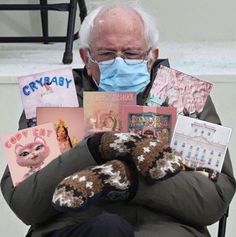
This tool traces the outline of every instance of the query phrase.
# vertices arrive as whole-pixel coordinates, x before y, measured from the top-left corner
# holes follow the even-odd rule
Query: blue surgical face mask
[[[106,91],[129,92],[134,92],[137,94],[143,91],[147,85],[150,81],[150,74],[147,67],[147,61],[140,63],[135,63],[135,60],[131,59],[126,59],[126,63],[121,57],[117,57],[112,64],[107,63],[98,63],[100,71],[100,81],[98,86],[100,91]]]

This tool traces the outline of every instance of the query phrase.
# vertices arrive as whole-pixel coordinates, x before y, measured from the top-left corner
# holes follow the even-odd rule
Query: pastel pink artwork
[[[60,146],[60,149],[62,153],[72,148],[73,147],[80,141],[84,138],[84,117],[83,108],[73,107],[37,107],[36,109],[37,121],[37,125],[43,124],[49,122],[53,122],[55,127],[58,142]]]
[[[42,86],[42,91],[40,96],[40,100],[43,106],[49,106],[47,107],[54,106],[59,106],[57,107],[61,106],[61,99],[59,94],[55,93],[53,89],[50,85],[52,84],[48,83],[44,83],[43,88]]]
[[[53,123],[46,123],[41,125],[20,130],[10,134],[1,136],[1,140],[3,144],[3,148],[6,158],[14,186],[16,186],[46,166],[53,160],[58,157],[61,153],[57,140],[55,128]]]
[[[128,105],[136,105],[136,94],[132,92],[84,92],[84,110],[85,132],[86,134],[90,134],[95,132],[108,131],[120,131],[122,126],[121,115],[121,106],[125,104]]]
[[[199,113],[202,111],[205,104],[208,96],[212,88],[212,84],[208,82],[201,80],[197,78],[171,68],[166,67],[161,65],[158,71],[149,95],[149,101],[147,101],[147,105],[152,105],[152,101],[158,101],[167,102],[169,106],[172,106],[176,108],[178,113],[182,113],[185,111],[189,114],[195,113]]]
[[[19,166],[26,167],[28,168],[28,170],[23,177],[23,180],[39,170],[44,167],[45,163],[44,162],[50,153],[50,149],[47,144],[43,137],[40,137],[36,136],[33,142],[28,143],[24,145],[22,145],[18,143],[15,147],[16,161]]]
[[[42,72],[34,74],[23,76],[18,77],[19,88],[23,106],[25,113],[27,119],[31,119],[36,117],[36,107],[77,107],[79,106],[77,97],[76,93],[75,84],[72,72],[72,68],[68,67],[69,68],[60,68],[55,70]]]

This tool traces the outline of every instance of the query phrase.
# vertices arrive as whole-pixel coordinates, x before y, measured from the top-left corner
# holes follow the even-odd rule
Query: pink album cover
[[[84,92],[84,112],[85,126],[85,130],[87,134],[104,131],[121,131],[121,114],[120,109],[121,105],[136,105],[136,94],[132,92]]]
[[[39,107],[36,109],[37,121],[37,125],[40,125],[45,123],[52,122],[56,131],[57,139],[62,153],[72,148],[73,147],[80,141],[84,138],[84,115],[83,108],[73,107]]]
[[[68,67],[69,68],[62,68],[55,70],[43,72],[38,73],[25,76],[18,77],[18,82],[23,105],[27,119],[31,119],[36,117],[36,107],[79,107],[73,76],[72,69]]]
[[[3,145],[3,149],[5,153],[8,165],[14,186],[16,186],[24,180],[33,174],[40,170],[61,154],[58,143],[56,138],[56,134],[53,123],[48,123],[42,125],[17,131],[11,134],[1,136],[1,140]]]
[[[133,133],[140,134],[156,138],[166,143],[170,143],[177,117],[177,112],[176,108],[172,107],[159,107],[149,106],[129,105],[125,105],[121,107],[122,115],[122,132],[129,132]]]
[[[154,82],[150,91],[149,96],[147,100],[147,105],[151,106],[154,105],[161,105],[162,103],[166,103],[170,106],[176,107],[179,114],[184,114],[184,112],[190,115],[200,113],[203,109],[206,102],[208,96],[212,88],[212,84],[208,82],[199,79],[195,77],[165,66],[161,65],[157,72]]]
[[[189,167],[194,168],[206,168],[214,170],[221,172],[226,152],[229,142],[232,130],[231,128],[226,127],[208,122],[197,119],[179,115],[176,124],[173,136],[171,142],[171,147],[179,152],[181,152],[184,164]]]

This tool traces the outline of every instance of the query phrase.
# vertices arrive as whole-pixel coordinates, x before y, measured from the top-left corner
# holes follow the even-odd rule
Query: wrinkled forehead
[[[95,43],[100,40],[107,39],[109,44],[109,40],[113,41],[115,37],[120,39],[124,37],[130,38],[130,41],[145,41],[143,21],[136,11],[133,9],[118,7],[111,8],[106,8],[101,11],[97,16],[94,21],[94,25],[91,36],[91,43]]]

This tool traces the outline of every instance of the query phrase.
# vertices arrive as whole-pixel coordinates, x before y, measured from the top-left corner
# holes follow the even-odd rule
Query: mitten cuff
[[[96,133],[94,134],[89,137],[88,138],[87,142],[88,148],[90,152],[97,164],[101,164],[104,163],[102,157],[101,152],[100,154],[99,148],[101,141],[102,135],[103,137],[104,132],[99,132],[101,133]]]

